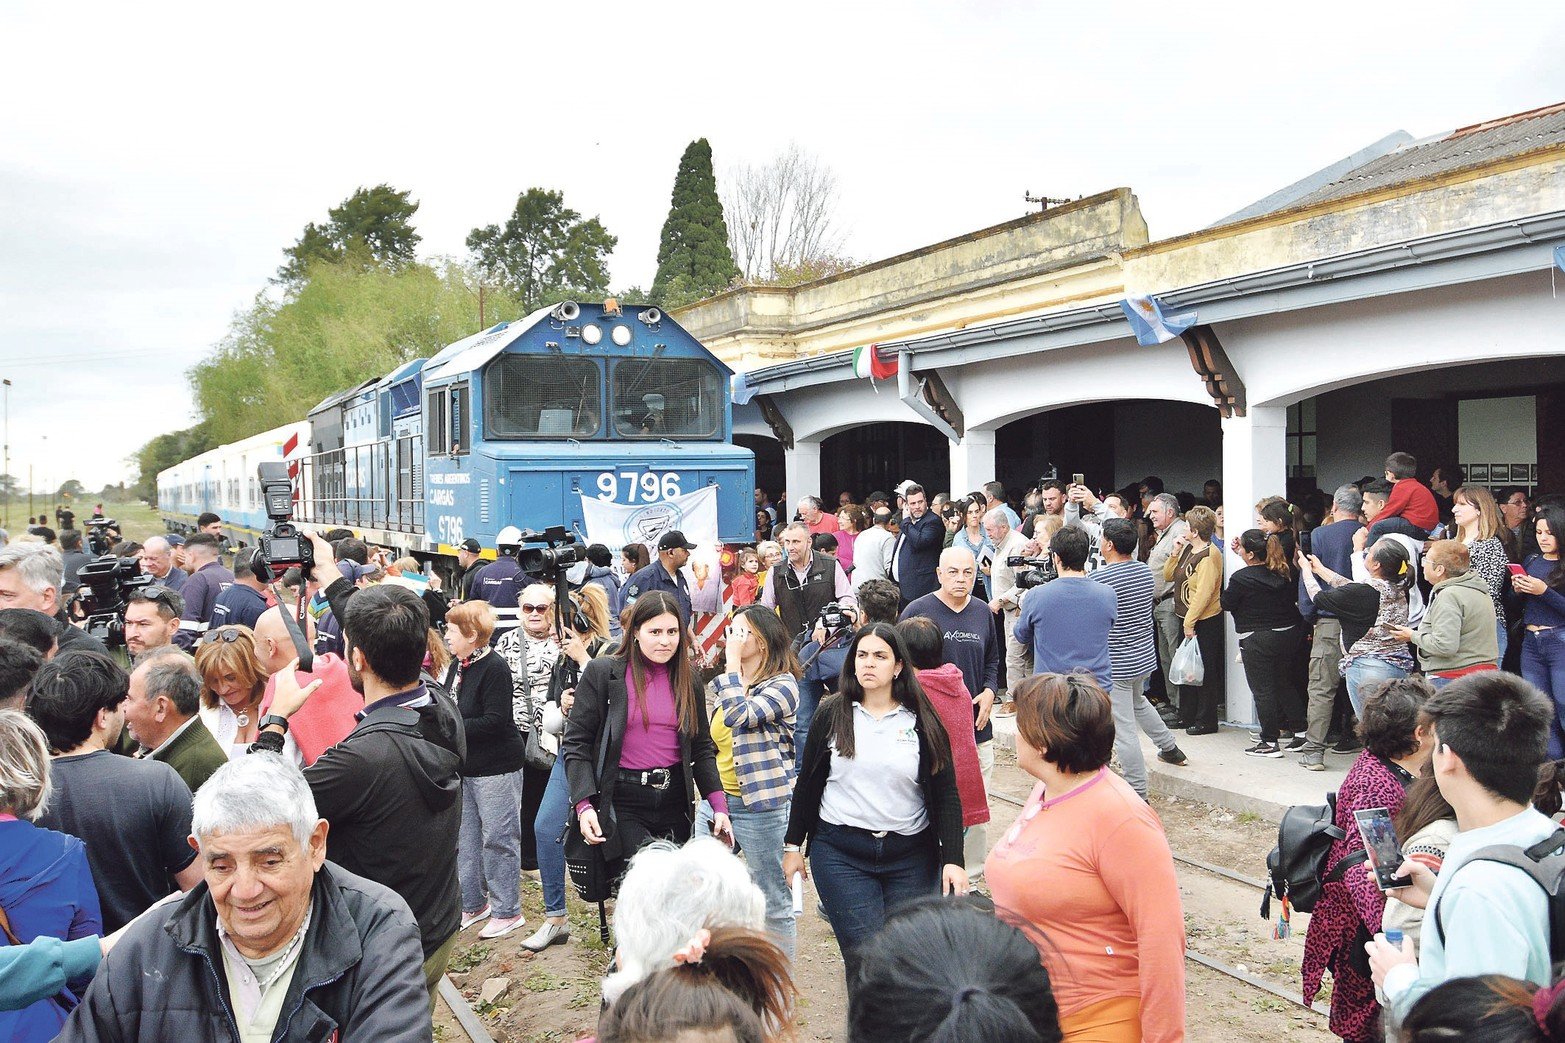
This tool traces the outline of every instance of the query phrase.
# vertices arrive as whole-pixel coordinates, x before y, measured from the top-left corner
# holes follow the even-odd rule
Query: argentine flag
[[[1143,346],[1151,346],[1173,340],[1196,323],[1196,312],[1188,312],[1165,315],[1156,299],[1149,294],[1128,296],[1120,303],[1139,344]]]

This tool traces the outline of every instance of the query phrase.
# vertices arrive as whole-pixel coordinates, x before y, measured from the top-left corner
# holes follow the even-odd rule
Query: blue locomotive
[[[262,459],[285,459],[296,476],[297,521],[309,528],[351,527],[367,540],[422,558],[453,554],[467,537],[493,548],[496,534],[505,526],[540,530],[557,524],[585,535],[584,500],[649,509],[709,487],[716,489],[718,538],[723,543],[749,542],[753,528],[754,454],[733,444],[729,369],[657,307],[623,307],[610,301],[598,304],[563,303],[484,330],[423,359],[329,397],[311,410],[307,419],[188,460],[159,475],[160,510],[171,525],[189,527],[202,510],[220,513],[236,542],[251,543],[266,526],[255,484],[255,464]]]

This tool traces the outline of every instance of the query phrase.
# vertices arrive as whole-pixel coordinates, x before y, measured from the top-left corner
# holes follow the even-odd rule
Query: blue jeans
[[[891,833],[878,837],[864,830],[821,821],[810,842],[809,857],[817,894],[826,907],[844,960],[850,994],[857,987],[860,947],[883,927],[887,912],[911,900],[940,893],[940,871],[937,845],[931,829],[912,837]]]
[[[556,757],[534,823],[535,842],[546,916],[561,917],[566,915],[566,873],[562,840],[568,817],[568,789],[562,757]]]
[[[1551,697],[1556,708],[1554,721],[1549,733],[1548,750],[1550,759],[1558,759],[1565,755],[1565,687],[1565,628],[1556,628],[1552,630],[1523,632],[1520,668],[1523,678]]]
[[[1508,628],[1504,620],[1497,618],[1497,636],[1498,652],[1496,660],[1496,664],[1503,664],[1504,659],[1508,648]]]
[[[729,793],[727,801],[737,847],[742,853],[752,879],[765,897],[767,930],[792,960],[795,948],[796,929],[791,886],[782,873],[783,844],[790,809],[788,803],[763,811],[750,811],[740,796]],[[698,806],[694,835],[709,835],[713,816],[711,806],[703,799]]]
[[[795,757],[802,760],[803,753],[811,722],[818,706],[825,693],[825,687],[822,682],[805,678],[798,681],[799,699],[796,715],[795,730]]]
[[[1395,533],[1407,536],[1419,542],[1428,539],[1428,531],[1417,526],[1400,515],[1375,521],[1368,529],[1366,546],[1371,546],[1384,535]]]
[[[1366,696],[1385,682],[1407,677],[1410,672],[1406,669],[1375,657],[1365,656],[1351,662],[1344,673],[1350,699],[1355,715],[1362,718]]]

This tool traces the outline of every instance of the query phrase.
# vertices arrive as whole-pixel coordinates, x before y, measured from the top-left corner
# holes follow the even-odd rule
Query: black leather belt
[[[648,770],[638,770],[618,769],[618,777],[620,781],[649,787],[656,790],[666,790],[671,784],[673,776],[673,768],[657,768]]]

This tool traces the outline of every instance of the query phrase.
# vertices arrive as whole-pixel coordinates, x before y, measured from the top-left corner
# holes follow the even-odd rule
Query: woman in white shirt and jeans
[[[840,692],[823,701],[813,719],[800,765],[784,846],[783,872],[786,879],[813,869],[816,888],[843,953],[850,990],[857,984],[858,948],[881,928],[888,911],[909,900],[940,892],[965,893],[969,882],[963,862],[962,814],[947,732],[916,678],[895,627],[875,622],[857,632],[849,648]],[[808,843],[810,868],[806,868],[803,848]]]

